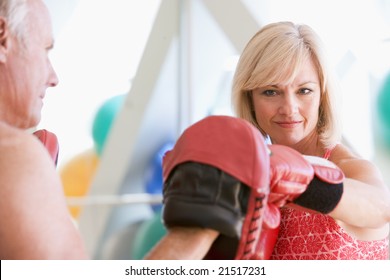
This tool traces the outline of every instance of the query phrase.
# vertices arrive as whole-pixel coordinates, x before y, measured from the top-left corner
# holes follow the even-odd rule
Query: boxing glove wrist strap
[[[343,183],[333,184],[320,180],[316,175],[308,186],[305,192],[303,193],[292,202],[301,206],[321,213],[326,214],[330,213],[338,204],[341,199],[343,192]]]
[[[322,158],[309,156],[304,156],[305,159],[312,164],[315,175],[305,191],[292,202],[303,207],[311,209],[324,214],[327,214],[334,210],[340,201],[343,194],[344,186],[343,187],[344,176],[343,172],[333,163],[328,160]]]

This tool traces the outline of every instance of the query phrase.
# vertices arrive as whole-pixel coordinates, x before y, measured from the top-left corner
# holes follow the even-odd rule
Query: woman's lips
[[[301,121],[276,121],[278,122],[274,122],[278,125],[283,128],[294,128],[298,126],[303,122]]]

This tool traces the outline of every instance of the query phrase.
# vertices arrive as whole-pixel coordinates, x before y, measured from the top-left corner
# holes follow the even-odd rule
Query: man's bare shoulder
[[[9,125],[6,123],[0,121],[0,149],[5,149],[20,145],[22,142],[29,141],[33,138],[27,131],[13,127]]]
[[[0,219],[5,226],[0,227],[0,259],[85,259],[86,255],[81,237],[71,221],[61,183],[52,160],[40,141],[30,132],[13,128],[0,122]]]
[[[24,184],[23,179],[30,180],[40,175],[36,170],[47,169],[55,169],[44,147],[37,138],[27,131],[16,128],[0,122],[0,173],[1,185],[3,185],[4,181],[10,183],[15,183],[19,182]],[[45,176],[50,176],[50,171],[49,174]]]

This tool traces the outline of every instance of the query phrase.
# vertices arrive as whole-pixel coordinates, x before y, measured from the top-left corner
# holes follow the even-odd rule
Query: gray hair
[[[28,0],[0,0],[0,16],[7,19],[10,32],[19,40],[22,42],[24,41],[26,34],[26,24],[24,24],[24,21],[28,12],[29,7],[28,6]]]

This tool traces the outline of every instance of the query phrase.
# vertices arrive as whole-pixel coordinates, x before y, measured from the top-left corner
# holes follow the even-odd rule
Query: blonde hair
[[[252,103],[252,90],[266,85],[277,84],[282,81],[291,82],[295,77],[298,71],[308,58],[312,60],[318,72],[320,83],[321,94],[317,130],[320,140],[326,148],[334,146],[341,139],[340,127],[336,112],[334,97],[334,82],[332,78],[325,62],[322,46],[322,42],[313,29],[306,25],[300,25],[289,22],[278,22],[269,24],[265,26],[253,36],[246,46],[239,60],[233,80],[232,91],[232,98],[233,108],[237,116],[247,120],[257,127],[264,134],[256,119]]]

